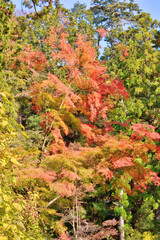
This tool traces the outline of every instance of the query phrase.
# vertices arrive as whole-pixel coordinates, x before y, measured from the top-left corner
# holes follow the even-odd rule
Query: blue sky
[[[152,18],[155,19],[156,19],[160,21],[160,0],[135,0],[136,4],[137,2],[138,4],[143,11],[150,13]]]
[[[150,13],[152,18],[155,19],[159,20],[160,22],[160,0],[135,0],[136,4],[137,2],[138,4],[143,11]],[[64,4],[64,7],[70,8],[74,6],[72,5],[78,1],[76,0],[60,0],[61,4]],[[21,0],[12,0],[13,2],[17,7],[17,9],[21,9]],[[89,7],[89,5],[91,1],[89,0],[79,0],[80,3],[86,3]]]

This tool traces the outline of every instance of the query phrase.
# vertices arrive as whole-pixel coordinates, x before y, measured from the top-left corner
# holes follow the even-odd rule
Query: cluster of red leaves
[[[62,181],[57,182],[59,181],[56,182],[53,184],[51,189],[59,195],[61,195],[63,197],[69,197],[74,196],[76,192],[76,188],[74,184],[74,183],[67,181],[69,182],[64,182],[66,181],[62,182]]]
[[[50,36],[45,40],[53,50],[52,53],[53,60],[65,62],[65,68],[67,71],[67,76],[68,82],[72,82],[73,86],[79,89],[79,98],[82,100],[76,105],[77,109],[87,116],[91,122],[96,121],[98,115],[106,118],[106,111],[114,106],[113,102],[110,98],[111,96],[115,98],[124,97],[129,96],[125,89],[121,81],[117,79],[111,81],[106,73],[106,67],[102,67],[100,62],[96,60],[96,55],[95,48],[91,46],[91,43],[85,39],[85,36],[78,36],[77,40],[74,45],[76,47],[75,49],[69,44],[67,39],[68,35],[63,28],[59,34],[59,29],[51,28]],[[85,94],[82,93],[85,92]]]
[[[105,135],[109,128],[112,130],[112,124],[118,124],[114,121],[110,126],[106,124],[104,133],[96,127],[94,123],[101,117],[106,123],[107,111],[114,107],[115,102],[123,98],[128,98],[128,94],[123,85],[123,82],[118,79],[111,80],[106,73],[106,67],[102,66],[100,61],[96,60],[96,51],[89,41],[87,41],[85,36],[78,36],[76,42],[72,46],[68,41],[68,35],[63,25],[60,29],[51,28],[49,37],[44,42],[50,46],[52,60],[58,63],[64,72],[65,78],[64,82],[55,75],[48,73],[48,78],[40,83],[36,82],[31,86],[31,93],[33,104],[32,108],[39,112],[44,110],[44,99],[46,99],[48,110],[42,116],[42,120],[41,125],[44,129],[45,134],[50,134],[52,142],[48,151],[47,155],[61,153],[66,149],[65,143],[62,136],[62,132],[67,135],[70,132],[63,118],[63,113],[59,114],[59,110],[63,103],[63,110],[78,114],[84,116],[85,120],[84,122],[80,119],[80,125],[81,133],[86,136],[89,143],[95,143],[100,146],[103,153],[103,149],[108,149],[108,155],[103,155],[102,159],[96,166],[98,172],[106,179],[118,178],[119,184],[123,184],[119,177],[118,173],[122,170],[121,179],[125,179],[130,178],[134,180],[134,190],[140,190],[145,189],[150,178],[156,185],[160,182],[158,176],[149,169],[135,159],[141,159],[144,163],[148,161],[147,154],[149,150],[156,152],[156,147],[152,144],[140,142],[144,138],[155,141],[160,139],[160,135],[154,131],[153,127],[149,125],[139,124],[134,124],[131,128],[134,132],[131,137],[124,137],[120,139],[112,136]],[[31,72],[42,71],[48,66],[46,58],[43,53],[32,51],[28,46],[24,57],[20,56],[19,60],[27,65]],[[75,188],[73,181],[79,177],[74,174],[65,170],[61,175],[61,180],[69,179],[70,184],[66,181],[57,181],[53,187],[54,191],[64,196],[72,196],[75,192]],[[123,58],[128,55],[127,49],[119,43],[118,47],[121,49]],[[104,30],[99,30],[99,34],[104,34]],[[88,124],[85,122],[91,122],[92,124]],[[40,177],[37,172],[38,179]],[[43,179],[45,179],[43,172]],[[31,177],[36,176],[32,174]],[[119,186],[124,188],[126,186]],[[120,125],[125,126],[125,124]]]
[[[81,124],[81,130],[82,134],[86,136],[86,138],[90,144],[91,143],[96,139],[96,137],[93,131],[92,132],[93,127],[92,127],[87,124]]]
[[[118,43],[117,45],[121,53],[121,56],[122,60],[126,61],[126,57],[128,56],[128,52],[126,46],[125,47],[122,43]]]
[[[159,160],[160,160],[160,147],[157,147],[156,155],[156,159]]]
[[[113,132],[114,127],[112,126],[117,125],[119,125],[123,127],[127,127],[128,125],[128,123],[127,122],[123,123],[115,121],[109,121],[111,122],[107,122],[106,121],[105,126],[103,129],[103,133],[110,132],[114,133]]]
[[[77,174],[76,172],[67,170],[68,169],[61,169],[60,173],[53,171],[48,171],[41,168],[35,168],[29,167],[31,168],[26,168],[19,170],[17,170],[17,179],[21,181],[19,182],[22,182],[26,180],[38,179],[43,182],[44,182],[51,187],[49,188],[57,194],[62,196],[63,197],[70,197],[75,195],[76,189],[74,182],[75,180],[79,180],[81,179]]]
[[[133,161],[131,157],[124,157],[120,158],[117,160],[113,162],[113,165],[114,169],[117,169],[125,167],[130,167],[134,165]]]
[[[49,152],[52,154],[62,153],[62,152],[66,150],[66,147],[61,134],[59,129],[55,129],[51,131],[51,133],[54,138],[53,143],[50,145],[49,150],[46,155],[46,156],[50,155]]]
[[[134,132],[131,137],[131,139],[134,139],[141,140],[145,138],[149,139],[150,140],[156,141],[160,140],[160,133],[159,135],[156,131],[155,133],[155,127],[151,126],[153,125],[139,124],[135,124],[132,126],[131,127],[132,130],[133,128]]]
[[[101,145],[101,159],[97,165],[97,171],[106,179],[111,180],[114,175],[115,184],[121,188],[124,188],[128,194],[134,193],[136,190],[143,191],[147,188],[149,182],[153,182],[156,185],[160,186],[160,179],[157,174],[147,167],[147,163],[149,162],[148,153],[151,152],[158,154],[155,156],[158,156],[159,152],[159,148],[157,148],[153,141],[152,143],[145,142],[140,142],[139,138],[125,137],[124,136],[120,138],[107,135],[99,139],[99,145]],[[129,186],[125,185],[124,182],[129,180],[131,178],[133,182],[131,191]],[[134,129],[139,131],[139,125],[133,125]],[[155,140],[155,135],[149,135],[149,139]],[[146,134],[146,130],[147,126],[145,127],[142,125],[144,128],[144,134]],[[150,126],[148,128],[153,130],[154,128]],[[157,140],[158,135],[156,135]],[[122,173],[119,175],[120,171]]]
[[[61,64],[62,70],[66,72],[66,79],[65,83],[55,75],[48,73],[48,78],[40,83],[36,82],[32,84],[31,89],[32,102],[33,102],[32,108],[38,112],[43,111],[45,98],[49,102],[55,102],[55,109],[61,108],[62,104],[64,109],[75,113],[77,112],[83,115],[86,119],[94,124],[97,120],[99,116],[105,120],[107,116],[107,111],[114,107],[115,102],[122,98],[128,98],[128,93],[124,87],[122,82],[118,79],[111,80],[106,73],[106,67],[102,66],[100,61],[96,60],[96,51],[89,41],[87,41],[85,36],[78,36],[76,41],[73,45],[73,48],[68,42],[68,34],[63,25],[60,29],[56,29],[52,26],[49,37],[45,40],[45,44],[49,45],[51,52],[52,60]],[[53,125],[49,132],[48,129],[47,124],[49,125],[56,118],[51,116],[51,113],[47,112],[43,118],[41,125],[48,133],[53,135],[54,143],[50,148],[51,154],[60,153],[62,148],[65,148],[65,144],[61,135],[61,131],[58,131]],[[87,124],[82,122],[81,125],[81,133],[86,136],[89,143],[92,143],[96,137],[96,130]],[[30,70],[34,67],[36,72],[36,60],[40,53],[35,53],[35,57],[32,57],[32,51],[28,48],[26,55],[27,62]],[[46,59],[43,55],[43,65],[40,61],[41,71],[46,63]],[[59,127],[67,136],[68,132],[63,127],[59,125]],[[63,122],[63,115],[61,115],[61,119],[58,120]]]
[[[32,50],[28,44],[18,55],[19,56],[14,57],[14,61],[11,66],[12,69],[16,69],[18,68],[22,70],[23,69],[28,69],[32,72],[34,73],[43,71],[46,67],[49,67],[49,65],[46,57],[44,53],[39,51]],[[19,67],[19,63],[21,63],[20,65]]]
[[[60,240],[72,240],[66,235],[68,234],[64,233],[60,235]]]
[[[24,168],[26,169],[21,169],[18,173],[18,179],[22,179],[20,180],[27,179],[39,179],[47,183],[49,183],[53,181],[57,178],[57,175],[55,171],[50,171],[46,172],[42,169],[38,168]]]
[[[7,17],[8,15],[9,17],[10,11],[8,10],[4,10],[4,9],[1,5],[0,7],[0,11],[3,11]]]
[[[63,169],[62,170],[60,174],[60,177],[64,179],[69,179],[71,181],[77,180],[81,180],[81,179],[76,172],[71,171]]]
[[[101,38],[106,37],[104,36],[108,35],[107,31],[103,28],[99,28],[95,31],[98,32]]]

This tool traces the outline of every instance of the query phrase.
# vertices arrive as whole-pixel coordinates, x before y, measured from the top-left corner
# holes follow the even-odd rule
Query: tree
[[[109,56],[107,50],[103,56],[105,61],[98,60],[96,43],[91,35],[95,33],[92,23],[92,16],[91,11],[81,4],[76,4],[71,12],[61,6],[60,1],[55,1],[55,8],[47,1],[28,1],[36,6],[36,12],[28,15],[6,19],[3,26],[9,26],[6,47],[2,46],[5,62],[1,68],[3,73],[2,90],[0,94],[0,151],[1,167],[0,165],[2,201],[0,201],[0,217],[3,224],[0,228],[2,237],[28,239],[74,239],[85,238],[89,239],[118,238],[123,239],[125,234],[126,239],[141,238],[155,238],[158,231],[158,201],[160,180],[158,175],[160,152],[158,142],[160,137],[153,126],[145,123],[148,116],[153,117],[153,110],[149,114],[149,106],[151,99],[145,97],[140,90],[141,85],[138,77],[141,76],[145,83],[143,87],[146,96],[150,94],[157,97],[154,103],[158,104],[157,84],[158,80],[158,51],[152,47],[156,25],[147,14],[134,12],[128,10],[138,9],[132,0],[130,3],[116,1],[104,2],[99,14],[107,7],[109,18],[104,21],[106,25],[113,24],[107,31],[110,35],[106,35],[106,29],[100,28],[96,30],[99,38],[106,36],[110,50]],[[136,105],[140,101],[147,103],[141,114],[140,107]],[[119,20],[129,23],[128,27],[120,26]],[[154,121],[150,121],[157,127],[158,115],[154,116]],[[23,131],[16,131],[20,127],[16,122],[23,123]],[[19,106],[19,119],[17,119],[17,102]],[[40,3],[45,4],[44,8],[39,10]],[[114,40],[111,50],[111,34]],[[140,62],[140,66],[135,64],[136,60]],[[133,101],[135,109],[131,109]],[[6,2],[5,9],[9,8]],[[9,25],[12,19],[13,26]],[[95,5],[98,10],[100,5]],[[116,17],[112,8],[116,11]],[[118,224],[120,228],[118,233]]]
[[[158,107],[160,99],[159,98],[159,83],[158,52],[153,47],[152,42],[154,37],[155,29],[157,25],[157,22],[152,20],[149,14],[142,13],[134,19],[137,21],[135,28],[130,28],[121,33],[119,41],[114,47],[115,52],[112,57],[107,63],[109,71],[114,78],[114,74],[115,75],[124,80],[124,85],[128,90],[130,94],[130,101],[127,103],[121,102],[120,105],[123,110],[121,117],[126,119],[128,118],[135,119],[136,122],[139,119],[144,122],[147,122],[159,128],[158,124],[159,114]],[[104,55],[107,60],[107,50],[106,50]]]
[[[7,3],[4,1],[0,1],[0,16],[2,20],[1,22],[0,31],[0,44],[1,42],[0,49],[1,54],[0,63],[0,68],[1,70],[6,68],[5,63],[6,65],[5,56],[5,52],[7,49],[9,45],[9,40],[11,35],[11,29],[13,26],[13,25],[10,19],[11,19],[14,9],[14,8],[13,4],[9,1],[9,3]]]
[[[22,3],[25,7],[30,8],[28,9],[34,8],[34,11],[36,15],[40,15],[39,14],[37,10],[37,8],[41,7],[43,6],[47,9],[52,6],[53,1],[51,0],[44,0],[46,1],[38,0],[23,0]],[[57,2],[56,0],[55,2]]]
[[[70,21],[68,26],[69,30],[69,39],[70,43],[76,41],[77,35],[80,34],[85,35],[91,40],[94,42],[94,36],[95,32],[93,24],[93,15],[91,10],[89,9],[86,8],[88,7],[84,4],[80,4],[79,1],[77,4],[76,2],[70,12],[69,17],[70,15]]]
[[[74,49],[67,41],[68,34],[66,33],[64,28],[62,27],[61,31],[54,28],[51,29],[50,35],[46,40],[52,50],[52,58],[54,62],[57,62],[59,70],[61,68],[63,72],[63,76],[59,75],[63,79],[61,80],[56,76],[52,74],[48,74],[48,79],[38,83],[33,84],[32,93],[33,109],[37,109],[37,112],[42,111],[43,120],[42,125],[44,127],[45,135],[44,146],[50,133],[56,138],[55,133],[58,134],[58,127],[62,130],[65,135],[68,135],[70,128],[72,132],[72,127],[67,125],[73,123],[76,121],[79,126],[76,130],[81,129],[80,132],[85,133],[88,141],[94,141],[96,128],[95,123],[98,119],[100,115],[100,120],[106,119],[106,111],[114,106],[114,99],[118,99],[120,95],[126,97],[128,96],[121,82],[117,78],[111,82],[105,72],[105,68],[101,66],[100,62],[95,60],[95,50],[87,40],[83,37],[79,36],[75,44],[76,48]],[[59,141],[63,142],[63,139],[59,131]],[[70,114],[70,123],[68,122],[67,118]],[[64,148],[64,142],[61,146]]]
[[[52,27],[48,37],[44,42],[49,45],[51,52],[50,62],[54,61],[58,65],[54,68],[57,75],[48,72],[48,77],[40,82],[33,82],[31,87],[32,107],[41,117],[41,127],[43,128],[44,136],[41,149],[41,153],[38,158],[38,167],[46,165],[44,159],[46,154],[50,159],[51,170],[55,172],[54,163],[56,159],[55,154],[61,158],[61,163],[55,173],[57,176],[54,181],[49,173],[45,172],[42,174],[55,183],[54,186],[63,186],[63,192],[66,184],[62,176],[60,179],[63,169],[65,175],[69,177],[69,188],[66,192],[66,196],[71,192],[76,199],[75,183],[79,177],[77,166],[71,167],[71,159],[68,161],[67,157],[62,158],[71,142],[79,142],[84,145],[86,140],[91,147],[87,149],[87,153],[84,160],[79,160],[84,162],[84,168],[93,172],[94,180],[96,184],[101,183],[102,184],[109,180],[111,188],[115,193],[115,199],[119,199],[121,189],[128,194],[143,190],[148,184],[148,180],[152,181],[156,184],[159,184],[159,177],[144,163],[149,161],[147,154],[150,150],[154,154],[157,150],[153,140],[159,140],[159,135],[154,130],[153,126],[137,125],[132,126],[135,132],[129,137],[120,135],[116,137],[109,136],[107,125],[107,115],[118,99],[122,99],[128,96],[122,82],[117,79],[111,80],[105,72],[106,68],[101,66],[101,63],[95,59],[95,51],[90,42],[83,37],[78,36],[73,48],[68,41],[68,34],[63,24],[60,30]],[[25,68],[27,68],[34,74],[34,78],[50,67],[44,54],[41,52],[32,50],[28,45],[27,52],[19,54],[19,61],[23,62]],[[32,178],[42,179],[39,168],[31,175],[26,174]],[[127,216],[124,210],[119,206],[116,211],[125,218]],[[67,174],[73,177],[72,171],[74,175],[74,179],[70,183],[70,178]],[[79,164],[73,156],[73,163]],[[58,187],[54,190],[57,194],[60,188]],[[73,231],[76,237],[78,229]],[[148,138],[144,144],[141,140]],[[84,155],[86,150],[81,148]],[[36,60],[41,56],[41,61]],[[55,194],[53,199],[58,197]],[[76,206],[72,203],[73,209]],[[151,141],[150,145],[147,141]]]
[[[159,186],[160,180],[157,174],[152,171],[152,166],[150,166],[151,160],[149,155],[151,154],[155,157],[157,150],[155,142],[160,138],[159,134],[154,132],[154,127],[141,124],[136,124],[131,127],[135,130],[130,137],[120,135],[115,137],[107,135],[103,138],[99,138],[99,147],[93,151],[93,149],[87,151],[86,157],[87,161],[85,165],[90,166],[94,169],[96,178],[95,179],[97,185],[100,180],[102,185],[104,183],[104,189],[109,190],[109,185],[112,190],[112,195],[107,195],[107,200],[112,201],[113,195],[116,200],[119,199],[120,205],[117,202],[115,209],[115,213],[119,216],[121,220],[126,220],[132,217],[127,211],[129,204],[126,193],[130,195],[134,195],[139,191],[145,192],[145,189],[147,189],[151,182]],[[124,239],[124,229],[122,229],[121,239]],[[101,178],[98,178],[98,172],[101,176]],[[144,142],[140,141],[143,139]],[[157,157],[158,160],[158,154]]]
[[[158,108],[159,102],[159,72],[158,61],[159,63],[158,51],[153,46],[154,37],[158,26],[158,22],[151,19],[150,15],[139,10],[138,6],[132,0],[130,3],[117,1],[112,2],[105,1],[101,3],[94,0],[93,10],[95,17],[100,13],[101,18],[99,23],[107,27],[108,34],[106,37],[106,47],[103,55],[101,58],[106,61],[107,70],[112,79],[117,76],[124,81],[124,85],[129,92],[130,96],[130,101],[124,102],[119,102],[118,113],[116,108],[113,112],[113,120],[121,119],[134,119],[134,121],[145,121],[156,126],[159,130],[158,118],[159,120],[159,112]],[[118,16],[114,17],[114,10],[118,11]]]
[[[140,12],[138,5],[133,2],[135,1],[131,0],[129,2],[117,0],[105,0],[101,1],[97,0],[93,0],[92,3],[91,11],[93,12],[94,19],[94,23],[97,28],[101,27],[107,30],[108,34],[108,36],[106,36],[106,43],[108,48],[108,52],[109,56],[112,54],[114,46],[119,39],[119,33],[121,30],[126,28],[128,24],[132,26],[133,19],[136,13]]]

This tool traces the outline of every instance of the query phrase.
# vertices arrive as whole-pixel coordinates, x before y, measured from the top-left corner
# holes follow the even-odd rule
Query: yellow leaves
[[[66,111],[64,109],[63,114],[63,120],[68,127],[69,131],[77,130],[80,131],[80,119],[70,112],[68,111]]]
[[[8,237],[0,235],[0,240],[8,240]]]
[[[45,209],[46,212],[52,215],[55,215],[57,213],[55,209]]]
[[[157,87],[155,92],[156,94],[160,94],[160,87]]]
[[[93,168],[86,168],[88,169],[81,167],[80,167],[78,171],[80,176],[82,176],[83,180],[84,181],[88,183],[92,183],[89,181],[93,178],[93,174],[94,170]]]
[[[12,157],[11,160],[12,163],[17,165],[21,165],[17,160],[16,158]]]
[[[62,121],[62,118],[59,122],[60,128],[61,126],[63,130],[66,135],[68,135],[68,128],[66,124]]]
[[[143,162],[141,158],[136,158],[132,160],[134,161],[133,162],[137,165],[140,164],[138,165],[142,165]]]
[[[24,224],[23,225],[22,221],[18,221],[17,223],[18,229],[19,227],[21,231],[25,231],[26,230]],[[21,240],[21,237],[20,238]]]
[[[3,98],[4,100],[8,101],[8,98],[9,94],[5,91],[1,92],[0,93],[0,94]]]
[[[135,89],[135,93],[138,94],[143,92],[145,90],[141,87],[136,87]]]
[[[22,207],[20,204],[15,202],[14,204],[13,202],[13,208],[14,206],[15,210],[21,212],[23,208]]]
[[[6,161],[4,159],[0,159],[0,163],[1,167],[5,167],[6,165]]]
[[[30,137],[24,132],[22,132],[23,136],[24,136],[29,139]]]
[[[66,228],[63,224],[62,221],[55,221],[57,222],[53,222],[52,225],[52,229],[57,233],[60,235],[65,232]]]
[[[147,232],[147,231],[143,233],[143,240],[154,240],[155,239],[156,240],[158,238],[155,236],[153,236],[151,232]]]
[[[9,123],[7,122],[9,121],[2,120],[1,124],[2,128],[6,127]]]
[[[144,73],[147,74],[152,74],[152,69],[146,66],[144,68]]]

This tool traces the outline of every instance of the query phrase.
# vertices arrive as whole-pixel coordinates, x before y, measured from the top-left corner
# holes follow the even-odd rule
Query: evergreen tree
[[[108,35],[106,38],[106,43],[110,51],[112,52],[114,46],[117,42],[119,38],[119,31],[128,27],[128,24],[131,25],[133,21],[133,16],[140,11],[138,5],[133,2],[133,0],[131,0],[128,2],[124,0],[103,0],[101,1],[97,0],[93,0],[91,9],[93,13],[94,19],[94,23],[96,27],[102,27],[106,29],[108,33]]]

